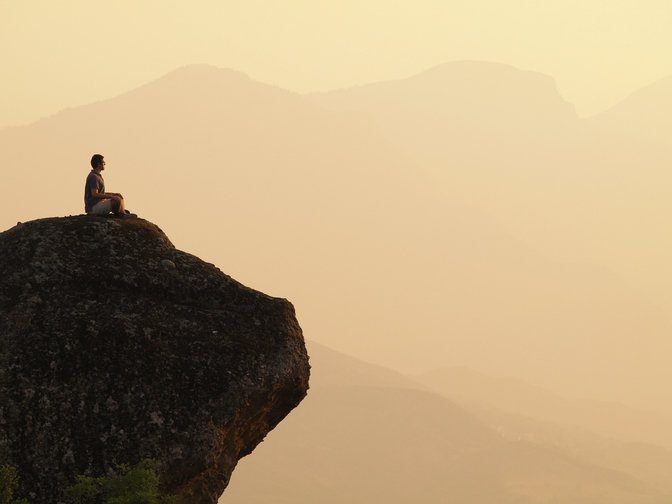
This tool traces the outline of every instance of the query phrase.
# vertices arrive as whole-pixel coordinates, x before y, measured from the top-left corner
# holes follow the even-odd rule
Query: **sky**
[[[446,62],[466,59],[500,62],[553,76],[563,97],[575,104],[580,115],[587,116],[603,111],[639,88],[672,74],[672,33],[669,28],[672,17],[672,3],[667,0],[450,0],[348,0],[330,1],[308,0],[198,0],[190,2],[158,0],[104,2],[95,0],[0,0],[0,59],[3,68],[0,89],[0,127],[28,123],[65,109],[118,95],[186,64],[203,63],[243,71],[254,79],[299,92],[327,90],[383,80],[403,78]]]

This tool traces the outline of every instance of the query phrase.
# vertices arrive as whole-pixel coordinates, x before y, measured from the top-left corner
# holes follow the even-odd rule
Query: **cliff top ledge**
[[[21,495],[38,504],[59,502],[62,489],[73,481],[75,474],[100,475],[121,463],[133,464],[146,457],[159,460],[163,490],[178,495],[177,503],[214,504],[220,497],[239,458],[246,455],[306,396],[310,368],[302,334],[290,302],[249,289],[193,255],[177,250],[157,226],[143,219],[122,220],[106,217],[78,216],[27,221],[0,234],[0,461],[17,467],[22,477]]]

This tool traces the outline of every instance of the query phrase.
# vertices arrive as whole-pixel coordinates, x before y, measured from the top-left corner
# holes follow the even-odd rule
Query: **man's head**
[[[105,162],[104,161],[104,156],[100,154],[94,154],[91,159],[91,165],[94,170],[99,169],[104,169]]]

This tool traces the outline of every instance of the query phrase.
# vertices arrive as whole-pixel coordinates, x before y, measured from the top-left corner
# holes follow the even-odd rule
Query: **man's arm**
[[[122,195],[118,193],[99,192],[98,188],[94,187],[91,191],[91,195],[94,200],[111,199],[115,199],[119,200],[124,198]]]

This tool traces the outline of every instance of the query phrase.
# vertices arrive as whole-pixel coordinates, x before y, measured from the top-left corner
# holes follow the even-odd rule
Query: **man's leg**
[[[123,198],[119,198],[121,199],[114,199],[112,205],[113,203],[113,212],[118,215],[126,213],[125,212],[125,206]]]

